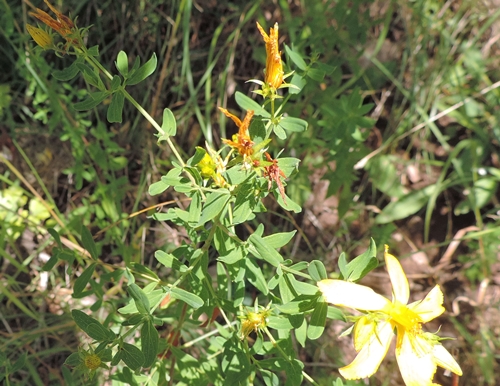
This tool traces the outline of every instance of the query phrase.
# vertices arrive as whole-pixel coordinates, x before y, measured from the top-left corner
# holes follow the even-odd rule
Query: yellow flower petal
[[[373,311],[383,310],[386,306],[391,304],[389,300],[373,291],[371,288],[353,283],[339,280],[334,280],[326,279],[317,283],[327,302],[338,306],[342,306],[360,310]]]
[[[433,358],[433,353],[432,346],[420,335],[404,334],[401,346],[396,351],[396,357],[400,370],[402,376],[406,386],[433,386],[432,379],[436,371],[437,366]],[[426,354],[421,352],[421,348],[427,346]],[[421,347],[417,350],[416,351],[416,346]],[[422,355],[417,354],[418,350]]]
[[[375,318],[371,315],[367,315],[362,317],[355,323],[353,332],[354,340],[354,345],[356,352],[360,351],[364,345],[366,345],[376,332],[377,326],[377,322]]]
[[[437,365],[454,373],[460,376],[462,375],[462,371],[460,367],[456,361],[450,353],[440,344],[435,344],[433,352],[435,361]]]
[[[351,380],[365,378],[370,376],[376,372],[387,352],[393,336],[393,330],[391,324],[387,322],[378,323],[376,333],[372,335],[370,341],[365,344],[356,357],[349,365],[339,369],[340,374],[345,378]]]
[[[397,301],[405,305],[408,303],[409,295],[409,286],[407,278],[404,272],[402,267],[397,258],[388,253],[389,248],[386,244],[384,256],[391,282],[393,290],[393,302]]]
[[[426,296],[423,300],[411,303],[408,307],[418,314],[421,319],[425,323],[441,315],[446,309],[442,306],[443,302],[443,294],[440,288],[437,284]]]

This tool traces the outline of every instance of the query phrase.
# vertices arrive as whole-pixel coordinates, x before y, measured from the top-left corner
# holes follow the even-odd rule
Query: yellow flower
[[[205,153],[204,157],[202,159],[196,166],[199,168],[201,176],[204,178],[208,178],[212,177],[215,173],[215,167],[216,169],[215,163],[212,158],[208,153]]]
[[[408,304],[409,296],[409,288],[408,281],[398,260],[388,253],[387,245],[384,256],[393,289],[393,302],[374,292],[371,288],[353,283],[339,280],[323,280],[317,283],[327,302],[338,306],[342,306],[369,312],[357,320],[354,329],[354,345],[358,354],[352,363],[338,370],[344,377],[351,380],[368,377],[375,373],[387,352],[395,331],[397,336],[396,345],[396,358],[404,381],[407,386],[439,386],[431,382],[438,365],[458,375],[462,375],[461,368],[452,356],[441,344],[437,335],[421,331],[423,324],[439,316],[444,312],[443,301],[443,293],[437,284],[423,300]]]
[[[257,27],[263,37],[266,44],[266,49],[267,57],[266,62],[265,83],[277,90],[283,82],[284,73],[281,58],[281,54],[279,50],[278,35],[278,23],[275,23],[274,28],[270,28],[269,36],[264,30],[257,21]]]
[[[29,24],[25,24],[28,32],[36,43],[41,47],[45,49],[49,48],[53,46],[53,41],[52,36],[42,29],[37,27],[35,27]]]
[[[206,179],[212,178],[216,186],[221,187],[225,187],[228,185],[223,176],[222,175],[226,170],[227,160],[223,160],[219,153],[214,150],[207,144],[206,145],[207,151],[201,161],[196,165],[200,171],[201,176]]]
[[[28,13],[59,33],[63,37],[68,41],[74,40],[70,36],[75,28],[73,21],[68,17],[64,15],[60,12],[47,1],[49,0],[43,0],[56,16],[56,19],[52,18],[51,16],[41,9],[37,8],[35,12]]]

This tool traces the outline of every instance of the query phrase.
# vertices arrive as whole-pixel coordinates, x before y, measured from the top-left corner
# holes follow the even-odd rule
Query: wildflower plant
[[[242,111],[230,111],[220,105],[221,116],[231,119],[238,131],[230,138],[223,138],[221,150],[208,145],[194,148],[186,161],[174,143],[177,128],[174,113],[165,107],[161,125],[130,95],[126,88],[139,84],[155,71],[157,63],[155,54],[143,65],[138,57],[130,67],[128,55],[122,51],[117,55],[114,75],[100,63],[98,46],[87,48],[84,39],[87,28],[77,28],[75,20],[61,13],[45,0],[55,18],[38,9],[31,15],[47,26],[49,30],[29,25],[27,30],[40,48],[54,50],[57,54],[75,56],[75,61],[67,69],[52,72],[56,79],[67,81],[81,74],[92,90],[86,98],[73,106],[76,111],[90,110],[102,104],[107,106],[106,117],[109,123],[120,122],[126,100],[156,129],[158,143],[169,147],[174,157],[170,170],[149,187],[149,194],[156,195],[171,190],[184,195],[189,204],[188,208],[172,207],[151,216],[157,221],[167,222],[186,229],[188,239],[173,250],[158,249],[154,255],[155,269],[135,262],[113,265],[99,259],[99,248],[88,229],[82,227],[81,242],[85,253],[79,255],[63,247],[60,233],[67,231],[62,228],[49,230],[57,245],[43,269],[51,271],[59,262],[79,264],[81,273],[73,282],[73,297],[77,299],[92,295],[98,300],[86,311],[72,310],[73,321],[88,335],[88,347],[70,355],[65,363],[74,370],[67,380],[82,375],[92,379],[100,369],[112,368],[113,380],[131,384],[203,384],[226,385],[262,383],[269,385],[281,384],[280,378],[286,378],[286,385],[300,385],[305,380],[313,384],[318,384],[305,370],[296,348],[322,336],[327,319],[345,319],[338,308],[327,305],[322,295],[333,304],[325,267],[320,260],[293,263],[279,252],[294,238],[295,231],[270,234],[261,223],[253,230],[251,220],[267,210],[268,202],[276,201],[283,210],[298,213],[302,208],[287,195],[286,182],[297,170],[299,159],[281,156],[287,149],[275,153],[271,147],[275,136],[284,140],[292,133],[300,133],[307,129],[307,121],[285,114],[288,98],[282,96],[287,87],[296,94],[300,92],[301,77],[295,73],[293,84],[287,84],[278,39],[278,23],[268,33],[257,23],[265,44],[267,56],[264,80],[251,80],[261,86],[256,100],[237,92],[234,98]],[[428,363],[442,366],[444,359],[439,341],[419,332],[418,323],[410,325],[400,324],[413,332],[400,342],[403,349],[416,342],[434,350],[425,352]],[[376,266],[376,249],[373,241],[368,252],[340,266],[344,277],[355,282]],[[368,317],[358,324],[376,332],[381,320]],[[386,316],[382,338],[397,324],[393,316]],[[400,298],[401,305],[381,309],[379,313],[410,309]],[[245,240],[238,231],[242,224],[252,232]],[[110,294],[124,294],[121,306]],[[107,316],[102,320],[95,314],[102,309]],[[361,328],[368,342],[374,337]],[[297,63],[299,54],[288,48]],[[55,32],[65,41],[55,43]],[[413,309],[418,318],[420,308]]]

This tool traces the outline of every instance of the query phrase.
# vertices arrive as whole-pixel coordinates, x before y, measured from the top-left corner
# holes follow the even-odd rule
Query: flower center
[[[422,320],[419,315],[400,302],[396,301],[396,302],[392,304],[388,313],[394,323],[398,324],[406,330],[416,332],[420,330],[421,326]]]

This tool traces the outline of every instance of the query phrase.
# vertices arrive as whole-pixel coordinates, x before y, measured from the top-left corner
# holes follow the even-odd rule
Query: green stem
[[[124,88],[123,87],[122,91],[125,97],[146,119],[158,132],[160,134],[161,138],[165,140],[182,167],[185,167],[186,165],[176,147],[168,136],[166,136],[166,133],[156,121]],[[88,54],[86,48],[81,49],[81,50],[86,61],[94,67],[100,70],[110,81],[113,77],[102,65],[99,61],[92,56]],[[188,174],[193,183],[195,181],[188,172]]]
[[[270,332],[266,326],[263,330],[266,334],[270,340],[283,357],[286,360],[291,363],[292,362],[288,356],[276,341]],[[302,371],[302,374],[304,378],[308,380],[311,384],[318,386],[320,385],[310,376],[304,371]]]

